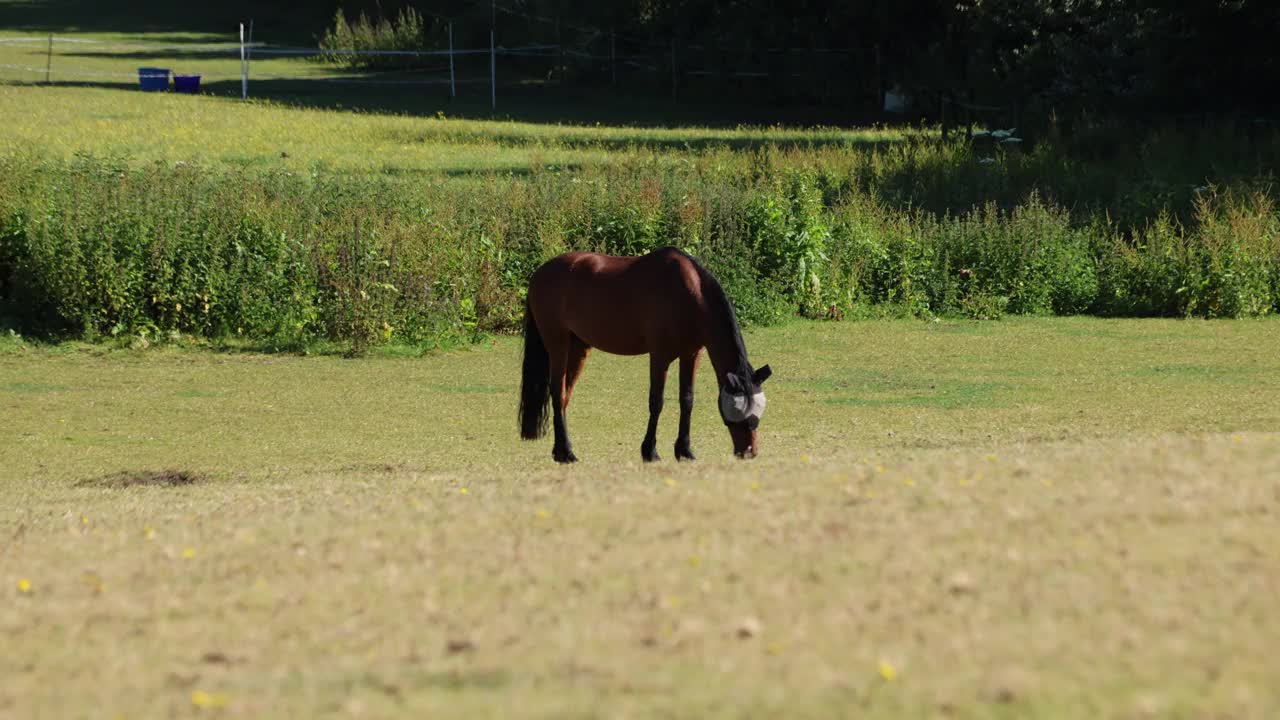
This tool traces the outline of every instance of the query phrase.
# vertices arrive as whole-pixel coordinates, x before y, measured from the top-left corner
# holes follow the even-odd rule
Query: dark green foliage
[[[346,67],[377,69],[413,67],[427,61],[437,65],[435,58],[410,55],[378,55],[373,53],[379,51],[413,52],[434,49],[428,46],[424,19],[412,6],[403,8],[393,20],[380,17],[373,21],[362,11],[354,22],[349,22],[341,7],[335,12],[331,26],[327,28],[319,44],[326,53],[321,56],[323,60]]]
[[[1008,188],[957,213],[932,212],[884,188],[907,177],[888,153],[788,154],[766,148],[751,155],[716,153],[688,162],[665,162],[643,152],[570,172],[537,171],[525,176],[495,175],[461,180],[315,174],[163,165],[131,167],[110,158],[81,157],[69,163],[19,155],[0,158],[0,319],[23,332],[99,337],[112,335],[242,337],[286,348],[321,339],[341,339],[357,351],[378,343],[436,344],[469,341],[484,332],[513,330],[519,323],[526,278],[542,261],[572,248],[634,255],[671,243],[698,255],[721,280],[746,324],[771,323],[794,314],[835,318],[865,314],[872,307],[919,317],[950,313],[988,319],[1005,313],[1231,317],[1267,314],[1280,309],[1280,223],[1266,185],[1197,190],[1183,213],[1160,208],[1142,224],[1122,226],[1087,205],[1070,212],[1033,188],[1014,201]],[[966,148],[951,154],[942,145],[918,147],[912,163],[932,164],[957,177],[977,166]],[[932,175],[921,170],[918,195],[929,197]],[[1003,167],[1046,161],[1001,155]],[[950,196],[987,194],[972,188],[953,188]],[[1148,208],[1169,207],[1155,195]],[[1012,189],[1015,179],[990,178]]]

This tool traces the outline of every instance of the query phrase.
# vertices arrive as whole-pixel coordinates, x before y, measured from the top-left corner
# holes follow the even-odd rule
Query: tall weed
[[[85,156],[67,162],[23,154],[0,157],[0,318],[24,332],[99,337],[112,335],[242,337],[289,347],[324,338],[345,341],[357,352],[377,343],[450,344],[518,326],[528,276],[546,259],[570,249],[637,255],[671,243],[697,255],[724,283],[745,323],[770,323],[795,314],[835,318],[876,310],[921,317],[950,313],[988,319],[1005,313],[1233,317],[1268,314],[1280,308],[1280,221],[1266,185],[1200,191],[1186,219],[1166,209],[1138,226],[1126,226],[1102,213],[1081,216],[1034,190],[1015,200],[988,200],[953,214],[902,204],[863,177],[877,160],[856,154],[842,167],[815,164],[804,152],[763,151],[742,156],[712,150],[704,162],[668,163],[641,152],[622,162],[519,176],[495,175],[452,180],[269,171],[158,163],[135,168],[116,159]],[[917,161],[943,164],[951,150],[943,147]]]

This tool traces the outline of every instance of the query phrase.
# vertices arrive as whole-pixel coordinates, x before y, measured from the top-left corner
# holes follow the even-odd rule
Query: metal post
[[[240,55],[242,66],[242,100],[247,100],[247,84],[248,80],[247,73],[245,35],[245,28],[243,22],[240,25]]]
[[[556,20],[556,38],[558,55],[557,66],[557,84],[563,87],[564,77],[564,59],[563,44],[561,30],[561,17],[557,13]]]
[[[449,58],[450,80],[450,98],[456,98],[456,85],[454,64],[453,29],[453,24],[451,20],[448,24]]]
[[[672,97],[673,101],[678,100],[677,66],[676,65],[676,48],[675,39],[673,38],[671,42],[671,63]]]
[[[876,111],[879,112],[883,111],[885,98],[884,92],[883,71],[881,46],[877,43],[874,48],[875,52],[876,92]]]
[[[948,139],[950,125],[949,120],[950,98],[949,93],[944,92],[941,96],[940,110],[941,118],[941,134],[944,141]]]
[[[492,0],[491,5],[491,106],[491,110],[496,110],[496,0]]]
[[[48,40],[47,62],[46,67],[46,74],[45,83],[50,84],[51,64],[53,45],[53,35],[50,33]]]
[[[254,20],[251,18],[249,26],[245,58],[245,74],[246,84],[249,75],[251,60],[253,37]]]

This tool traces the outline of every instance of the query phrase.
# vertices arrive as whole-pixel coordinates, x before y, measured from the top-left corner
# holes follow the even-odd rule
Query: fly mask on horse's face
[[[720,389],[719,400],[719,410],[733,442],[735,455],[741,458],[754,458],[757,453],[757,428],[766,406],[766,398],[760,385],[771,375],[771,371],[767,365],[752,372],[744,378],[736,373],[728,373]]]
[[[719,397],[721,414],[726,424],[745,422],[750,418],[758,422],[761,417],[766,406],[766,397],[762,390],[750,395],[744,394],[734,394],[727,388],[722,388]]]

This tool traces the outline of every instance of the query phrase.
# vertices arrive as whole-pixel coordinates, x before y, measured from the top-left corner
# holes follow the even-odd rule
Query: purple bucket
[[[199,92],[200,81],[201,75],[175,75],[173,79],[175,91],[181,93],[195,94]]]

